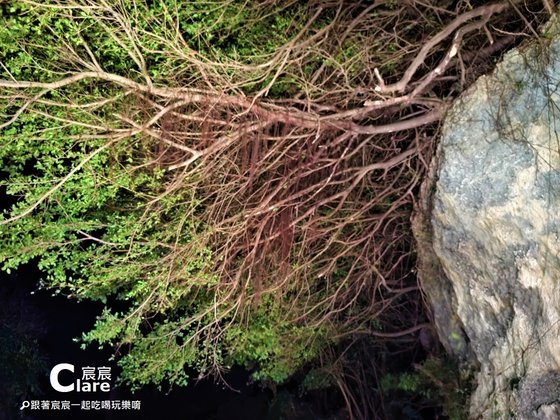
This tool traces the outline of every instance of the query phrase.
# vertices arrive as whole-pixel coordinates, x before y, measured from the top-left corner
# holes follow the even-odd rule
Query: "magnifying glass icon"
[[[30,405],[29,401],[25,400],[27,401],[23,401],[21,406],[20,409],[21,410],[23,410],[30,407]]]

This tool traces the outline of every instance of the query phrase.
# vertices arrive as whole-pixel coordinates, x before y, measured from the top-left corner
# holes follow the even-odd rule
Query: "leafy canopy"
[[[237,364],[253,368],[257,379],[282,382],[306,362],[315,359],[328,329],[292,323],[285,315],[291,311],[287,301],[267,295],[248,313],[240,312],[242,293],[221,296],[218,284],[223,279],[213,263],[214,251],[203,238],[214,228],[196,217],[206,206],[200,192],[191,188],[176,188],[169,194],[170,185],[178,181],[153,160],[159,144],[139,130],[122,127],[124,117],[139,124],[146,122],[137,98],[130,89],[106,80],[86,79],[53,89],[29,88],[23,92],[4,88],[1,101],[0,166],[6,179],[1,185],[18,201],[3,213],[3,221],[33,208],[31,214],[0,226],[0,264],[6,273],[33,260],[46,273],[45,286],[74,298],[99,300],[107,304],[92,330],[84,334],[82,342],[109,345],[133,344],[129,353],[122,357],[123,380],[136,386],[149,383],[187,383],[186,364],[204,374]],[[192,70],[196,65],[183,59],[185,55],[197,54],[203,64],[210,60],[251,64],[268,60],[278,47],[301,30],[307,18],[307,8],[292,1],[264,10],[248,7],[246,2],[234,1],[213,4],[203,1],[176,2],[169,0],[158,2],[95,2],[90,5],[78,1],[65,8],[55,1],[40,4],[13,1],[2,5],[0,20],[0,79],[49,83],[83,70],[108,72],[141,83],[147,75],[154,85],[165,85],[172,79],[175,83],[200,85],[201,72]],[[264,86],[271,77],[263,73],[241,78],[235,69],[227,65],[218,77],[234,88],[249,92]],[[181,50],[176,50],[175,37],[185,38]],[[111,309],[114,302],[123,301],[125,309]],[[187,176],[192,180],[199,176],[195,170]]]

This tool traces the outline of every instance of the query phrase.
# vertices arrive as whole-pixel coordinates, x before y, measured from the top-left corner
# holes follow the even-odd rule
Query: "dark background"
[[[4,394],[0,406],[0,419],[23,418],[29,419],[40,418],[97,418],[102,419],[139,418],[145,419],[172,418],[206,419],[264,419],[268,417],[268,409],[273,397],[271,392],[249,384],[248,374],[240,368],[232,370],[225,378],[233,390],[209,380],[194,383],[185,388],[166,389],[158,390],[153,387],[148,387],[134,394],[125,389],[113,386],[119,370],[115,363],[108,361],[112,354],[111,349],[100,350],[91,345],[83,351],[74,339],[92,327],[96,317],[101,311],[102,305],[92,302],[83,301],[79,303],[59,295],[53,297],[47,290],[37,290],[36,286],[41,274],[31,266],[26,266],[13,275],[0,275],[0,290],[2,337],[0,384]],[[52,367],[59,363],[70,363],[75,365],[75,379],[81,376],[81,366],[112,366],[111,393],[59,393],[51,388],[48,376]],[[68,400],[76,404],[83,400],[141,400],[141,410],[126,412],[106,410],[88,412],[75,407],[70,411],[58,411],[50,413],[45,410],[19,410],[22,400]],[[61,382],[68,385],[71,381],[69,371],[61,374]]]

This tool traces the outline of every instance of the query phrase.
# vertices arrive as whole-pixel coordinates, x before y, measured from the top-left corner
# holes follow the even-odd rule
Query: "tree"
[[[208,2],[84,0],[36,2],[27,0],[3,3],[0,32],[1,163],[8,179],[2,184],[17,201],[0,219],[0,263],[6,272],[33,259],[47,274],[45,285],[73,298],[102,300],[107,305],[92,330],[84,334],[83,341],[116,346],[125,382],[137,387],[150,382],[186,384],[186,365],[197,369],[201,375],[217,375],[235,363],[251,368],[255,379],[280,383],[309,363],[328,366],[328,381],[336,382],[339,355],[326,359],[332,347],[364,335],[392,338],[422,329],[400,306],[405,296],[418,296],[409,224],[413,198],[431,152],[430,131],[446,110],[449,99],[437,92],[455,92],[468,82],[461,71],[470,62],[457,55],[463,42],[489,55],[498,49],[486,39],[483,30],[491,19],[516,12],[508,1],[469,9],[467,2],[450,11],[419,2],[239,1]],[[455,90],[443,87],[451,80],[459,83]],[[509,38],[496,39],[503,47]]]

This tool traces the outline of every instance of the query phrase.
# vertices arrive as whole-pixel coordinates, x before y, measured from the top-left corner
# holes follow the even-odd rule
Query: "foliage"
[[[282,382],[307,361],[317,356],[318,346],[327,339],[325,332],[279,319],[285,303],[264,296],[254,315],[241,317],[233,313],[228,300],[217,304],[214,288],[219,280],[211,266],[213,251],[199,239],[213,229],[196,218],[202,207],[200,194],[186,187],[165,195],[172,180],[158,164],[146,165],[156,146],[141,135],[132,135],[108,145],[104,131],[120,128],[113,115],[127,112],[131,103],[129,93],[107,83],[94,81],[49,91],[30,113],[25,113],[1,132],[0,162],[8,176],[7,193],[20,198],[10,211],[16,215],[36,202],[76,165],[87,160],[86,164],[53,193],[35,215],[0,227],[2,268],[8,272],[34,259],[45,273],[47,286],[78,299],[127,302],[128,310],[114,311],[108,305],[91,332],[84,334],[84,342],[115,345],[133,344],[132,350],[119,361],[124,369],[122,380],[133,385],[168,382],[186,384],[185,364],[204,372],[236,363],[254,367],[255,378]],[[262,19],[262,11],[244,7],[246,3],[232,2],[209,11],[203,2],[188,2],[171,18],[171,10],[179,6],[170,1],[148,5],[130,3],[107,21],[78,7],[67,15],[56,8],[40,8],[17,1],[4,6],[0,39],[0,55],[4,64],[4,78],[14,77],[28,80],[53,81],[94,50],[96,59],[109,72],[140,80],[139,69],[130,63],[132,45],[107,29],[110,21],[125,16],[137,25],[140,46],[154,84],[171,76],[184,80],[176,70],[182,57],[164,48],[169,24],[180,21],[183,36],[190,35],[188,45],[211,57],[242,56],[247,63],[256,55],[267,57],[296,28],[294,7],[277,8]],[[4,118],[26,102],[21,98],[13,98],[4,110]],[[302,6],[296,6],[299,18],[303,18]],[[126,115],[141,122],[142,115]]]
[[[442,407],[444,414],[453,420],[460,420],[468,418],[468,398],[471,392],[472,380],[469,371],[462,372],[455,362],[442,358],[430,357],[421,364],[416,366],[416,372],[406,372],[399,374],[388,374],[383,377],[380,384],[383,392],[388,393],[398,391],[403,391],[415,397],[419,396],[429,404]]]

